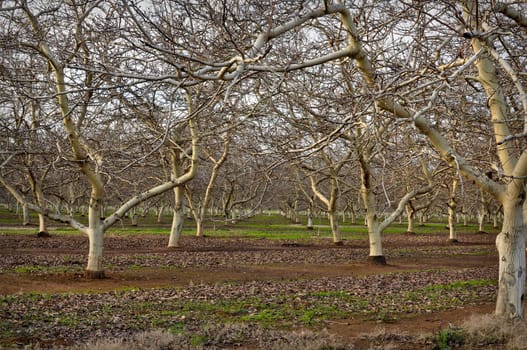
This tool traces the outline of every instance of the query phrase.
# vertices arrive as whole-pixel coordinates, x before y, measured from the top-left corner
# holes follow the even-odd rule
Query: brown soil
[[[141,237],[143,244],[134,245],[130,240],[124,244],[126,237],[115,238],[117,242],[111,242],[106,252],[107,256],[132,257],[137,255],[162,254],[175,257],[184,252],[206,253],[209,261],[215,255],[233,252],[264,254],[268,252],[293,252],[308,255],[315,251],[332,249],[336,252],[356,250],[363,256],[363,260],[339,261],[325,263],[288,262],[280,263],[254,264],[241,261],[237,264],[209,266],[205,263],[200,266],[178,267],[154,266],[109,268],[106,272],[107,278],[100,280],[86,280],[80,264],[78,272],[38,273],[16,273],[12,267],[0,266],[0,295],[36,292],[54,293],[65,292],[99,292],[130,288],[186,287],[196,284],[215,284],[227,282],[307,280],[325,277],[381,275],[409,271],[427,271],[441,269],[449,271],[480,267],[497,267],[497,257],[493,249],[494,239],[493,235],[466,235],[455,245],[447,243],[444,236],[424,242],[418,238],[402,235],[386,241],[387,258],[387,265],[370,264],[367,260],[366,242],[347,242],[343,247],[336,247],[326,241],[303,244],[264,241],[224,240],[186,238],[182,248],[170,251],[164,248],[165,237]],[[473,315],[492,313],[494,305],[491,301],[475,305],[468,305],[440,312],[398,315],[393,321],[381,323],[370,318],[361,318],[329,321],[326,328],[329,332],[350,340],[360,349],[371,346],[371,334],[385,335],[384,344],[398,344],[396,348],[413,349],[422,348],[423,344],[405,343],[405,334],[414,336],[431,334],[452,324],[459,324]],[[20,240],[28,240],[27,236],[0,235],[0,260],[17,257],[31,260],[46,255],[73,256],[86,253],[70,240],[78,239],[66,235],[49,238],[32,238],[33,242],[20,244]],[[433,253],[437,247],[442,251],[450,251],[451,255]]]

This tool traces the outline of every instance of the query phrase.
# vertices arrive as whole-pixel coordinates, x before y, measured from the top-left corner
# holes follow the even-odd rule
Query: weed
[[[176,335],[180,335],[185,333],[185,324],[182,322],[174,322],[169,328],[169,332],[172,334]]]
[[[200,334],[195,334],[197,335],[192,335],[190,339],[190,345],[198,347],[196,346],[204,345],[207,341],[207,336]]]
[[[256,313],[241,317],[243,321],[258,322],[265,326],[267,326],[278,323],[276,321],[287,319],[283,311],[279,309],[275,308],[267,308],[262,310],[261,310]]]
[[[487,346],[492,348],[496,348],[514,350],[525,349],[527,342],[527,322],[524,320],[511,320],[507,318],[488,314],[484,315],[477,315],[472,317],[463,323],[462,327],[465,332],[466,337],[465,342],[467,346]]]
[[[316,316],[317,316],[315,311],[311,310],[307,310],[301,315],[299,319],[305,324],[307,325],[311,325],[315,323]]]
[[[435,338],[434,349],[439,350],[449,350],[453,348],[459,347],[465,343],[465,335],[463,330],[449,325],[449,327],[439,332],[439,333]]]

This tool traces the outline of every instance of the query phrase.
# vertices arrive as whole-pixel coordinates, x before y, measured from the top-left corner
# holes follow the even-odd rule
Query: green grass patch
[[[216,237],[235,237],[298,240],[307,240],[315,238],[331,238],[332,235],[326,215],[314,218],[314,230],[306,230],[307,217],[301,215],[299,224],[292,224],[290,220],[278,214],[267,215],[262,214],[239,221],[235,224],[220,217],[205,218],[205,235]],[[157,216],[152,213],[138,217],[138,226],[132,226],[130,218],[117,223],[107,231],[107,235],[168,235],[170,230],[171,215],[167,214],[162,218],[161,223],[157,223]],[[2,230],[3,234],[36,234],[39,226],[11,226],[16,224],[21,225],[21,216],[4,208],[0,208],[0,225],[9,225]],[[343,239],[348,240],[354,240],[367,239],[367,229],[363,224],[363,218],[359,218],[356,224],[340,220],[340,227]],[[415,224],[415,233],[421,235],[447,233],[446,220],[438,220],[421,225]],[[63,224],[48,220],[50,234],[81,234],[80,232]],[[385,230],[385,234],[404,234],[407,230],[407,223],[395,222]],[[458,234],[478,232],[479,226],[473,222],[467,225],[457,225]],[[195,235],[195,224],[191,218],[186,218],[183,235]],[[495,233],[499,230],[490,225],[485,225],[485,232]],[[76,218],[81,222],[85,223],[87,218],[76,213]],[[32,223],[36,223],[36,214],[32,213]]]
[[[28,265],[19,266],[7,271],[11,271],[15,273],[26,274],[34,274],[41,273],[39,274],[52,273],[59,273],[72,272],[80,270],[79,268],[74,268],[67,266],[50,266]]]

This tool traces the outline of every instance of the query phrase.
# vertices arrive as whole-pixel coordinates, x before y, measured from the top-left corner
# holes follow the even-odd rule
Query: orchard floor
[[[305,303],[305,294],[326,291],[345,291],[369,301],[372,309],[351,314],[346,318],[330,318],[311,324],[293,323],[288,329],[330,333],[354,349],[386,348],[399,349],[415,349],[432,348],[431,336],[451,325],[460,325],[474,315],[493,313],[496,285],[482,287],[468,296],[458,295],[459,289],[443,287],[456,281],[496,279],[498,261],[493,234],[461,234],[459,243],[448,243],[444,234],[430,235],[387,235],[383,241],[387,262],[386,266],[373,265],[367,261],[368,249],[366,240],[348,241],[342,246],[334,246],[329,240],[316,238],[299,242],[243,238],[183,237],[180,248],[165,249],[167,237],[158,235],[142,236],[108,236],[105,242],[106,278],[101,280],[85,280],[82,271],[86,260],[87,242],[84,237],[75,235],[53,235],[49,239],[28,235],[0,234],[0,329],[0,347],[23,347],[29,344],[54,347],[58,344],[74,345],[87,339],[97,330],[84,325],[78,330],[70,330],[76,336],[68,339],[68,328],[54,327],[55,341],[50,340],[45,326],[29,317],[48,312],[49,303],[39,299],[29,311],[25,303],[28,295],[61,295],[60,302],[64,312],[78,308],[78,299],[70,304],[69,297],[76,295],[94,295],[107,306],[116,300],[103,301],[112,292],[125,291],[124,299],[147,298],[149,294],[163,293],[167,301],[184,292],[189,299],[198,298],[209,300],[220,298],[233,299],[255,296],[271,299],[279,295],[290,295],[293,300]],[[408,294],[419,290],[420,299],[411,301],[412,305],[397,305],[397,298],[386,301],[391,311],[384,314],[383,295],[398,295],[403,291]],[[451,294],[444,300],[456,300],[450,305],[435,305],[436,301],[421,295],[426,288]],[[246,340],[227,348],[262,348],[262,343]],[[120,337],[119,331],[110,333]]]

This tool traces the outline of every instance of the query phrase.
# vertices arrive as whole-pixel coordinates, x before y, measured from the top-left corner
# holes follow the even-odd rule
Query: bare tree
[[[102,98],[103,106],[111,105],[111,99],[104,95],[104,90],[98,97],[95,93],[105,82],[104,77],[89,71],[72,69],[73,65],[89,65],[93,60],[99,44],[109,44],[95,41],[99,17],[98,12],[108,9],[99,7],[99,2],[79,5],[62,3],[57,7],[52,4],[31,5],[23,1],[13,1],[12,6],[1,8],[3,28],[1,41],[5,52],[12,53],[7,60],[29,55],[36,55],[49,67],[49,87],[53,86],[57,109],[62,119],[62,127],[71,149],[67,156],[89,184],[91,190],[88,209],[88,224],[84,225],[73,217],[57,213],[28,200],[20,191],[2,176],[0,181],[17,200],[30,208],[55,220],[65,222],[87,235],[89,240],[89,248],[86,275],[92,278],[104,278],[103,257],[103,242],[104,232],[117,221],[121,219],[128,210],[145,200],[164,192],[191,179],[195,173],[197,156],[198,136],[194,128],[190,126],[192,137],[192,164],[188,171],[181,176],[154,186],[139,194],[133,196],[108,217],[100,217],[104,204],[105,186],[103,165],[105,149],[99,149],[96,141],[90,142],[90,132],[87,128],[88,121],[98,112],[99,105],[94,103],[96,98]],[[50,26],[64,30],[49,31]],[[116,13],[108,13],[108,19]],[[188,119],[191,126],[193,116]],[[98,125],[104,122],[97,120]]]

